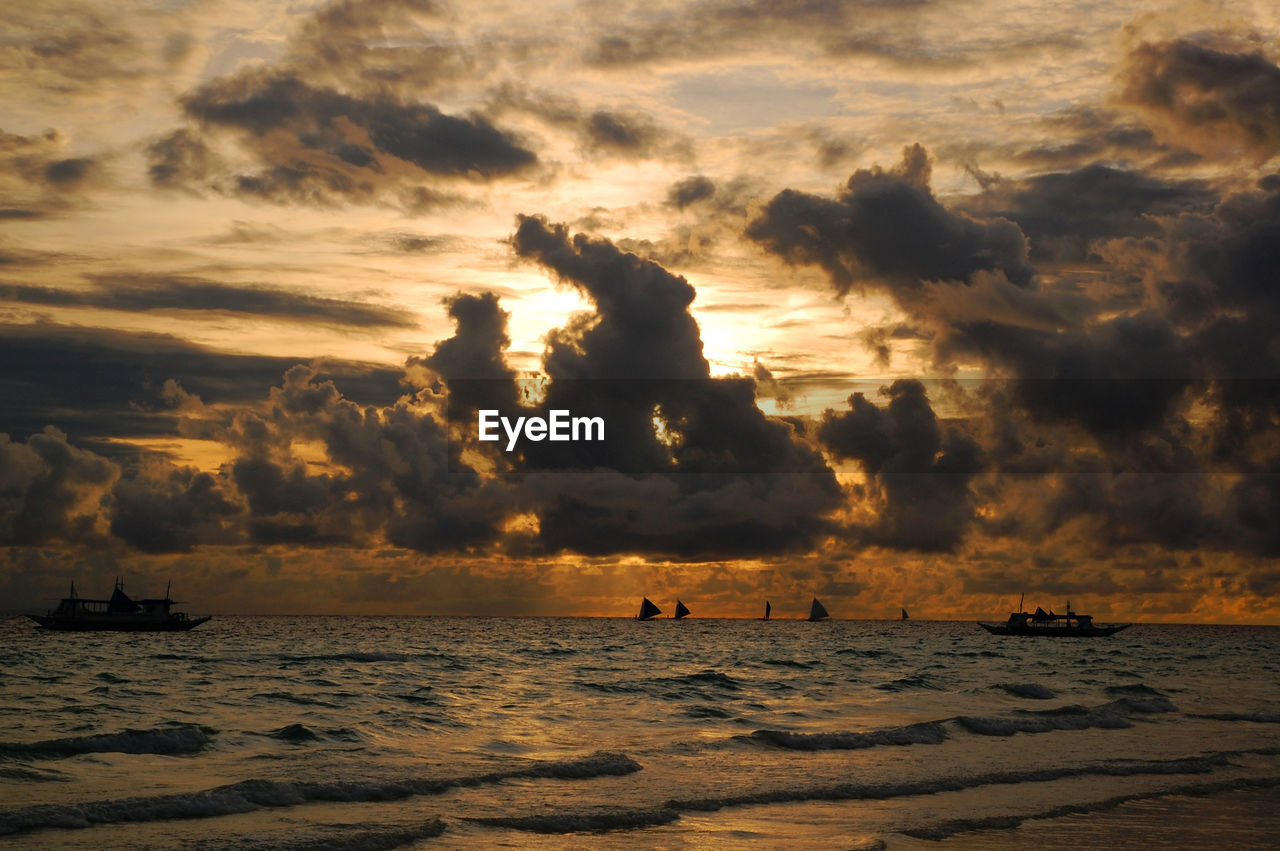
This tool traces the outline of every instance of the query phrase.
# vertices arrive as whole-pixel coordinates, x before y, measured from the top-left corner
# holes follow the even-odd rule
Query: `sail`
[[[766,601],[766,606],[764,618],[766,620],[770,619],[771,609],[771,605],[769,601]]]
[[[907,611],[904,606],[901,611],[901,620],[906,620],[910,618]]]
[[[680,619],[685,617],[690,614],[690,610],[678,599],[674,615],[674,619]]]
[[[661,613],[660,609],[646,597],[643,600],[637,620],[647,620]]]
[[[828,618],[829,614],[821,602],[815,597],[812,604],[810,614],[808,619],[811,621],[817,621]]]

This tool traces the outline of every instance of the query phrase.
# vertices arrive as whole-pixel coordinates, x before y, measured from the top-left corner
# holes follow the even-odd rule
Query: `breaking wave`
[[[0,835],[11,835],[46,828],[79,829],[95,825],[213,817],[318,802],[381,802],[442,793],[455,788],[478,786],[517,778],[580,779],[628,774],[640,770],[642,766],[623,753],[599,752],[577,759],[541,762],[506,770],[453,778],[410,778],[313,782],[252,779],[197,792],[67,804],[36,805],[0,813]]]
[[[1007,683],[994,686],[1015,697],[1027,699],[1044,700],[1051,699],[1057,696],[1054,691],[1042,685],[1034,683]]]
[[[1222,721],[1237,721],[1257,723],[1280,723],[1280,713],[1254,712],[1250,713],[1225,713],[1191,714],[1187,717],[1209,720]]]
[[[1210,756],[1174,759],[1162,761],[1121,760],[1089,765],[1075,765],[1017,771],[996,772],[978,775],[885,783],[850,783],[799,788],[771,789],[737,795],[669,801],[667,807],[680,811],[716,811],[724,807],[810,801],[878,800],[963,790],[992,785],[1009,785],[1084,776],[1107,776],[1118,777],[1207,773],[1229,764],[1225,753]]]
[[[1084,815],[1107,811],[1129,802],[1190,795],[1201,796],[1250,789],[1280,788],[1280,777],[1266,778],[1247,778],[1199,784],[1191,784],[1168,789],[1117,796],[1098,801],[1076,804],[1066,804],[1031,814],[1011,815],[946,821],[929,827],[905,829],[901,832],[910,837],[934,841],[940,841],[962,833],[984,830],[1007,830],[1015,828],[1027,821],[1059,818],[1070,815]]]
[[[971,733],[989,736],[1010,736],[1020,733],[1042,733],[1067,730],[1081,730],[1094,728],[1121,729],[1133,726],[1129,715],[1177,712],[1176,707],[1165,697],[1123,698],[1098,707],[1069,706],[1046,710],[1023,710],[1021,715],[1000,717],[960,716],[954,720]]]
[[[128,729],[118,732],[47,740],[30,743],[0,743],[0,758],[23,759],[56,759],[82,754],[111,752],[133,754],[153,754],[168,755],[194,753],[205,748],[216,731],[211,728],[197,725],[176,724],[148,729]]]
[[[946,740],[947,734],[941,723],[927,722],[907,726],[862,732],[802,733],[765,729],[756,731],[746,736],[735,737],[786,749],[806,751],[829,750],[851,750],[882,746],[925,744],[939,744]]]
[[[598,810],[567,812],[539,815],[504,817],[474,817],[466,820],[488,826],[546,834],[560,834],[578,832],[600,832],[656,826],[671,823],[680,817],[676,810],[668,808],[637,810]]]
[[[287,841],[277,837],[266,838],[242,837],[230,842],[219,843],[218,847],[228,847],[246,851],[257,849],[276,851],[371,851],[384,851],[411,845],[425,839],[437,838],[445,832],[446,824],[436,817],[416,827],[406,828],[363,829],[337,825],[302,836],[292,836]]]

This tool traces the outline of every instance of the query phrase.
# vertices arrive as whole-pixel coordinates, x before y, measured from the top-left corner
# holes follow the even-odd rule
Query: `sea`
[[[1109,638],[1059,640],[992,636],[971,622],[660,619],[226,616],[183,634],[48,633],[19,618],[0,621],[0,845],[37,848],[342,849],[445,848],[1021,848],[1280,847],[1280,627],[1138,625]]]

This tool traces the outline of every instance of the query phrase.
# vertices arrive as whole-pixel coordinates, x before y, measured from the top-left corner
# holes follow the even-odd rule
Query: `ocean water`
[[[1138,625],[1111,638],[1051,641],[990,636],[971,623],[911,622],[455,618],[219,617],[189,634],[46,634],[20,619],[0,621],[0,841],[25,847],[94,848],[699,847],[1012,848],[1052,841],[1079,846],[1275,847],[1280,833],[1280,628]]]

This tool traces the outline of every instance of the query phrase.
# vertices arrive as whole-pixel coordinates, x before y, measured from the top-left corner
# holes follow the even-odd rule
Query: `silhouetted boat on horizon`
[[[68,631],[117,631],[140,632],[187,631],[209,620],[211,616],[189,618],[186,613],[169,611],[175,601],[170,598],[167,586],[165,598],[149,598],[134,600],[124,593],[122,579],[117,578],[110,600],[78,598],[73,581],[70,590],[70,596],[61,600],[57,608],[48,611],[46,615],[27,615],[44,629]]]
[[[682,619],[690,614],[690,610],[678,599],[676,608],[672,619]]]
[[[1128,627],[1132,624],[1094,624],[1091,616],[1073,612],[1068,601],[1066,614],[1047,613],[1039,606],[1032,614],[1022,611],[1010,614],[1008,620],[1003,623],[977,622],[981,627],[991,634],[1067,638],[1110,636]]]
[[[642,603],[640,610],[636,617],[637,620],[648,620],[662,613],[660,609],[646,597],[644,597]]]
[[[904,608],[906,607],[902,607],[901,612],[901,616],[900,620],[905,621],[909,619],[908,611]]]
[[[764,615],[762,619],[765,620],[769,620],[771,613],[771,604],[767,599]]]
[[[829,614],[821,602],[815,597],[812,602],[811,609],[808,619],[810,621],[818,621],[830,618]]]

